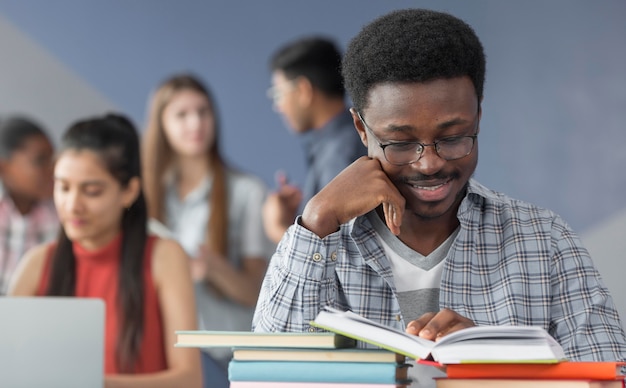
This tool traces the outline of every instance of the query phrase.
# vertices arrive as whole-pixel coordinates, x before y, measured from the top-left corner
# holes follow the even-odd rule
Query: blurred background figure
[[[276,174],[277,191],[269,195],[263,209],[263,215],[265,231],[271,240],[278,243],[286,230],[294,221],[296,215],[300,213],[304,204],[340,172],[357,158],[366,154],[366,148],[362,143],[354,127],[352,118],[347,109],[341,71],[341,53],[333,41],[325,37],[309,36],[287,43],[276,51],[270,59],[270,69],[272,73],[272,86],[268,91],[268,95],[273,101],[274,109],[281,114],[288,127],[300,136],[306,159],[307,172],[302,190],[290,182],[282,171]]]
[[[105,303],[105,387],[201,387],[200,357],[197,349],[175,347],[175,330],[195,330],[197,326],[192,284],[187,256],[178,243],[148,234],[147,208],[142,190],[139,148],[139,138],[134,126],[124,116],[109,115],[77,122],[63,135],[54,170],[54,200],[62,227],[56,243],[40,245],[28,251],[12,280],[9,296],[65,296],[102,298]]]
[[[266,185],[258,178],[236,170],[225,163],[219,148],[219,123],[216,104],[206,85],[196,76],[180,73],[164,81],[156,90],[151,98],[144,141],[144,169],[146,193],[151,217],[161,222],[181,244],[191,259],[200,328],[208,330],[251,330],[252,317],[267,264],[274,247],[264,234],[261,216],[261,208],[266,195]],[[202,351],[204,387],[228,387],[227,366],[232,354],[229,349],[207,349]]]
[[[53,146],[46,130],[32,119],[25,116],[12,116],[0,121],[0,295],[6,294],[9,281],[18,261],[27,250],[43,242],[53,240],[58,230],[58,220],[52,200],[53,179],[52,170]]]

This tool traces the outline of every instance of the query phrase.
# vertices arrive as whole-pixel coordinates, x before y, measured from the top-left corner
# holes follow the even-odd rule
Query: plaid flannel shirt
[[[59,223],[56,211],[52,200],[44,201],[36,205],[28,215],[22,215],[18,210],[0,183],[0,295],[4,295],[7,291],[10,278],[23,254],[29,249],[39,244],[50,241],[55,238],[59,228]]]
[[[460,230],[447,256],[441,280],[439,306],[453,310],[480,325],[531,325],[543,327],[560,343],[571,360],[626,360],[626,341],[619,317],[610,295],[586,250],[577,236],[559,216],[552,212],[489,190],[472,179],[457,214],[460,222]],[[418,317],[403,317],[395,293],[394,281],[389,262],[367,217],[359,217],[341,226],[340,230],[322,239],[296,223],[291,226],[279,244],[268,269],[257,305],[253,325],[254,331],[317,331],[309,323],[325,305],[354,312],[380,323],[403,331],[408,321]]]

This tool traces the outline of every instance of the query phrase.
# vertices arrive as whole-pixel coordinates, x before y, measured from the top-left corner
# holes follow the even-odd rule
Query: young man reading
[[[324,305],[351,311],[378,322],[432,340],[472,325],[530,325],[543,327],[561,344],[570,360],[626,360],[626,340],[612,300],[580,239],[556,213],[490,190],[472,178],[477,165],[485,64],[482,45],[470,26],[449,14],[419,9],[397,10],[370,23],[351,41],[343,61],[343,76],[354,105],[351,112],[356,129],[369,154],[350,165],[308,202],[302,214],[286,233],[270,263],[256,311],[253,328],[257,331],[315,331],[309,324]]]

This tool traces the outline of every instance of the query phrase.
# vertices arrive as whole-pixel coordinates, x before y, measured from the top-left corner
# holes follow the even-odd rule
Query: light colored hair
[[[207,150],[209,167],[213,177],[212,189],[208,199],[210,210],[210,216],[208,221],[206,241],[210,250],[225,256],[227,255],[228,228],[226,176],[226,165],[219,151],[219,126],[215,103],[207,87],[197,78],[188,74],[179,74],[169,78],[160,85],[153,94],[149,106],[149,113],[146,131],[144,135],[142,152],[144,184],[148,206],[149,216],[163,223],[167,224],[165,213],[165,176],[171,166],[175,152],[165,137],[163,122],[163,112],[176,94],[184,90],[190,90],[201,94],[207,98],[210,107],[213,112],[214,124],[214,140]]]

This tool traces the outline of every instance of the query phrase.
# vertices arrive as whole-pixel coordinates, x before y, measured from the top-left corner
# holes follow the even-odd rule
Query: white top
[[[387,227],[376,214],[376,212],[370,212],[367,216],[378,233],[376,235],[384,250],[389,260],[394,279],[395,289],[402,314],[406,322],[419,318],[423,313],[439,311],[439,299],[440,285],[443,268],[447,254],[458,233],[459,227],[438,247],[427,256],[422,255],[407,246],[389,231]]]
[[[241,266],[244,257],[260,257],[268,261],[276,247],[266,238],[263,226],[261,208],[267,193],[266,185],[259,179],[249,174],[227,170],[229,239],[228,243],[229,261],[236,267]],[[196,259],[200,245],[205,242],[206,230],[210,212],[208,198],[212,185],[212,180],[208,177],[182,200],[178,198],[176,187],[170,184],[166,191],[166,225],[171,232],[171,237],[177,240],[192,259]],[[254,308],[246,307],[212,293],[202,281],[195,284],[196,300],[199,317],[199,329],[204,330],[225,330],[250,331]],[[230,349],[206,349],[214,358],[226,361],[230,356]]]

